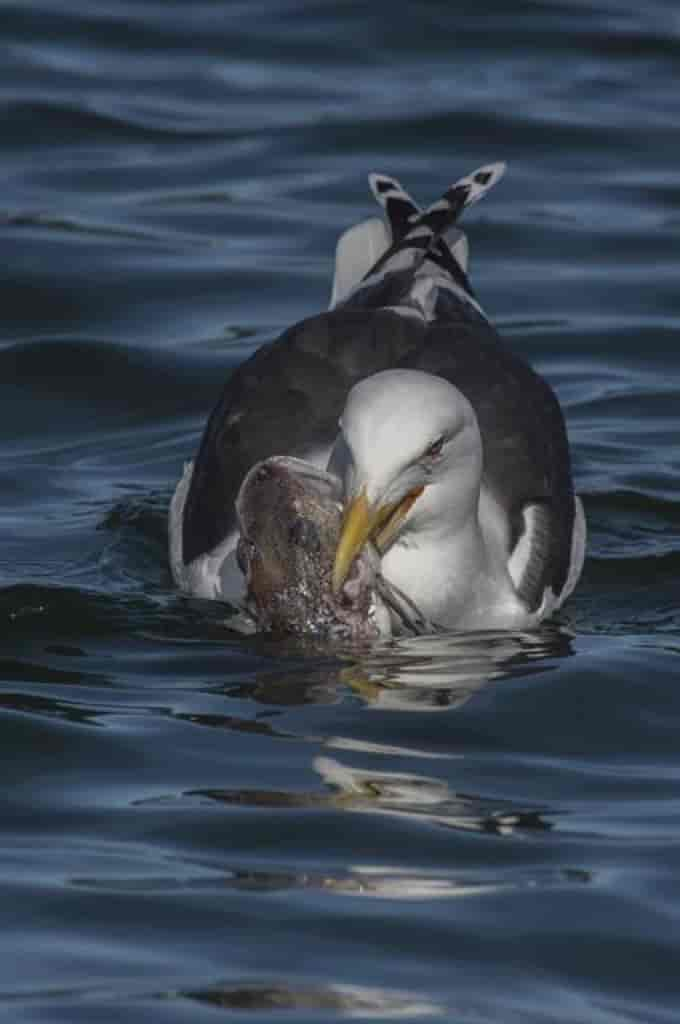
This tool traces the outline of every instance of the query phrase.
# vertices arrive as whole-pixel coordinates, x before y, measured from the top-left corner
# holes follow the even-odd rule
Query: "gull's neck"
[[[520,626],[526,613],[519,603],[506,568],[505,561],[489,542],[480,525],[478,510],[476,506],[463,521],[459,520],[453,529],[450,524],[437,523],[436,528],[405,531],[382,557],[382,571],[385,578],[405,592],[418,607],[421,613],[433,622],[447,628],[474,629]]]

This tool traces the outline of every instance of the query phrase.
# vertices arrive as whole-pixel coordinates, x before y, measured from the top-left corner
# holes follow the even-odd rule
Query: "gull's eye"
[[[444,436],[442,435],[429,446],[424,453],[425,457],[433,459],[439,457],[442,452],[445,440]]]

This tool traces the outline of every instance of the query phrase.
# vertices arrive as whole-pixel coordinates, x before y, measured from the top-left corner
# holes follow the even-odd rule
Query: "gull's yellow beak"
[[[368,502],[364,490],[350,502],[346,510],[333,568],[332,585],[334,593],[339,593],[348,575],[354,560],[368,541],[373,540],[380,552],[384,551],[389,545],[410,508],[423,491],[424,487],[418,487],[409,492],[401,501],[372,506]]]

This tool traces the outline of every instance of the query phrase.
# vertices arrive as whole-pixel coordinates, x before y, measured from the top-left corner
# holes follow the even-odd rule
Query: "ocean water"
[[[456,1024],[655,1024],[680,1018],[680,14],[673,0],[632,5],[621,0],[391,4],[202,0],[12,0],[1,4],[0,132],[0,747],[4,761],[0,850],[0,1017],[13,1022],[442,1020]],[[434,201],[451,181],[482,163],[503,159],[510,165],[504,183],[466,217],[473,284],[507,340],[553,382],[563,404],[591,532],[581,586],[557,619],[532,634],[459,635],[404,641],[366,655],[340,654],[229,633],[220,605],[185,599],[173,588],[166,557],[166,512],[172,489],[232,368],[263,342],[328,303],[336,237],[348,225],[373,212],[365,175],[374,170],[397,175],[420,201]]]

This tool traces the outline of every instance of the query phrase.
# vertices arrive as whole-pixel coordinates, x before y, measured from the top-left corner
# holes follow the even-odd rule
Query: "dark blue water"
[[[621,0],[391,4],[137,0],[17,0],[0,4],[0,250],[0,747],[4,760],[0,854],[0,1012],[16,1022],[442,1020],[462,1024],[672,1022],[680,1015],[680,18],[673,0],[632,5]],[[507,159],[507,179],[467,220],[476,292],[509,341],[550,379],[563,402],[591,532],[583,582],[559,619],[534,634],[422,638],[360,658],[228,633],[219,605],[184,599],[174,589],[165,558],[166,509],[172,489],[231,368],[290,323],[327,305],[336,236],[372,210],[366,172],[394,173],[424,202],[475,166]]]

